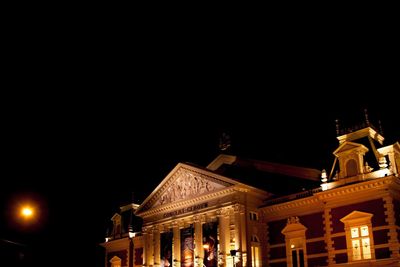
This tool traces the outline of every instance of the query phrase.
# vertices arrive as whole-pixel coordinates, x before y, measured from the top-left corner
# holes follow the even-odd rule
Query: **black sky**
[[[337,145],[334,120],[338,118],[344,123],[361,122],[364,118],[363,110],[367,107],[372,123],[380,119],[389,145],[399,139],[399,107],[393,92],[399,88],[398,70],[392,67],[398,56],[390,35],[384,35],[374,27],[354,35],[348,31],[343,34],[319,31],[318,39],[315,31],[290,26],[287,31],[265,31],[262,35],[250,26],[226,30],[228,25],[208,32],[179,31],[172,37],[170,30],[161,26],[143,36],[152,38],[126,38],[117,33],[105,42],[103,34],[80,30],[78,35],[58,29],[49,42],[46,29],[41,33],[27,23],[17,39],[9,38],[4,74],[1,120],[2,129],[0,201],[1,205],[0,238],[13,240],[27,245],[34,251],[33,262],[41,262],[44,257],[73,264],[79,259],[91,266],[102,265],[100,242],[104,240],[107,224],[118,207],[131,201],[133,192],[136,202],[143,201],[178,162],[189,162],[205,166],[218,155],[218,141],[223,131],[231,136],[232,153],[245,157],[320,169],[329,169],[333,160],[332,152]],[[39,204],[41,211],[40,220],[33,226],[19,225],[12,212],[17,202],[25,198]]]
[[[2,206],[1,237],[34,246],[36,260],[47,254],[73,262],[68,250],[72,249],[85,256],[88,263],[101,262],[102,249],[98,245],[104,238],[108,221],[120,206],[131,201],[133,192],[136,202],[143,201],[178,162],[189,162],[205,166],[219,153],[218,146],[219,138],[223,131],[231,135],[232,153],[245,157],[320,169],[331,167],[333,160],[332,152],[337,145],[334,120],[339,117],[343,124],[364,121],[363,108],[368,108],[371,121],[381,120],[388,142],[394,142],[400,133],[395,105],[390,98],[371,99],[348,97],[333,97],[339,92],[327,91],[323,97],[312,94],[287,92],[281,93],[272,93],[276,88],[266,83],[260,85],[260,92],[249,92],[243,88],[235,88],[238,92],[228,90],[215,97],[200,90],[190,90],[178,99],[164,100],[156,97],[156,92],[149,95],[127,94],[114,96],[111,103],[107,97],[99,103],[85,101],[78,103],[73,99],[67,102],[54,100],[26,109],[24,105],[15,106],[4,118],[2,153],[3,159],[1,196]],[[18,224],[10,212],[19,200],[24,198],[31,199],[40,205],[42,212],[40,221],[33,227]]]

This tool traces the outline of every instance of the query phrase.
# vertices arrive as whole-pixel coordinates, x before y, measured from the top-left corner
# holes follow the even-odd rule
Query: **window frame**
[[[298,217],[295,216],[288,218],[286,227],[280,232],[285,235],[286,251],[286,261],[288,267],[295,267],[302,266],[307,267],[308,265],[307,249],[306,242],[307,242],[305,233],[307,229],[304,225],[301,224]],[[297,260],[296,264],[298,266],[294,266],[292,255],[293,251],[297,252],[296,253],[296,259],[300,259],[300,254],[302,254],[303,260],[301,264],[299,260]],[[302,253],[299,252],[302,251]]]
[[[354,211],[349,214],[341,219],[339,220],[344,223],[345,227],[344,227],[346,239],[346,247],[348,258],[348,262],[358,262],[375,260],[375,252],[373,234],[373,230],[371,220],[373,214],[358,211]],[[366,253],[364,253],[364,249],[360,249],[359,256],[354,253],[353,242],[356,240],[361,241],[361,248],[362,246],[362,240],[368,238],[369,240],[370,258],[365,258]],[[368,231],[368,235],[361,235],[361,227],[367,227]],[[352,230],[356,228],[358,229],[357,236],[352,236]]]

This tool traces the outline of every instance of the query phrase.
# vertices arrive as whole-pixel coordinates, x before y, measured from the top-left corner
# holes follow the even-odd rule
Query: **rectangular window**
[[[364,259],[371,259],[371,255],[370,240],[369,238],[364,238],[362,239],[363,249],[363,255]]]
[[[249,213],[250,215],[250,220],[254,221],[258,221],[258,214],[255,212],[251,212]]]
[[[358,228],[357,227],[353,227],[352,229],[351,227],[351,236],[352,238],[356,238],[359,237]]]
[[[353,261],[354,260],[371,259],[371,251],[369,233],[368,226],[362,226],[358,227],[352,227],[351,230],[351,237]]]
[[[251,246],[252,256],[252,266],[255,267],[259,267],[260,265],[260,248],[257,246]]]
[[[295,267],[304,267],[304,254],[303,249],[293,249],[292,252],[292,266]]]

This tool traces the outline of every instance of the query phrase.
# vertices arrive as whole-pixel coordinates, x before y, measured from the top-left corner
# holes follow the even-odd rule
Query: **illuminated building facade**
[[[242,159],[231,155],[220,155],[205,168],[182,163],[178,164],[141,205],[130,206],[129,210],[142,219],[141,229],[122,232],[112,230],[120,236],[107,235],[108,241],[102,244],[106,249],[106,266],[112,267],[155,266],[201,267],[234,266],[297,266],[400,266],[400,181],[399,177],[400,163],[400,148],[399,143],[383,147],[383,137],[370,124],[362,128],[345,133],[338,133],[339,147],[334,151],[335,161],[329,172],[260,161]],[[113,216],[113,229],[121,227],[120,213]]]

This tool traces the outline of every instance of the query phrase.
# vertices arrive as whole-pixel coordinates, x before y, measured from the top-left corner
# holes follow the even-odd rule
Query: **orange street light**
[[[33,217],[34,213],[34,211],[32,207],[28,206],[25,206],[21,208],[21,213],[20,213],[23,218],[28,219],[32,217]]]

